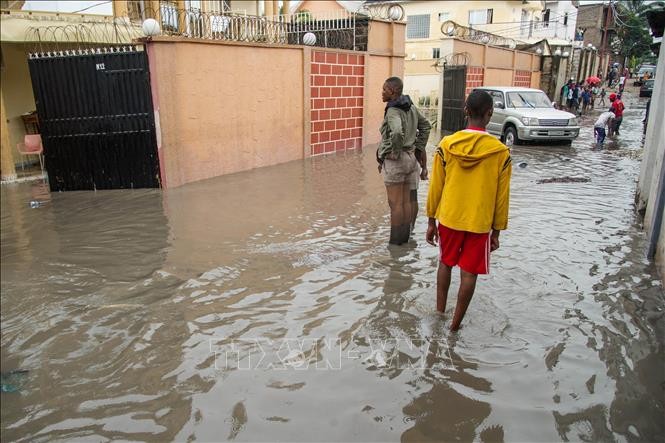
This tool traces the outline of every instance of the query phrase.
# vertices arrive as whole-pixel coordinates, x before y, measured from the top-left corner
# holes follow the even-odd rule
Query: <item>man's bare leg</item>
[[[403,215],[402,222],[401,235],[401,239],[402,243],[408,242],[410,236],[411,230],[412,208],[411,193],[410,184],[406,182],[402,184],[402,193]]]
[[[458,298],[452,323],[449,330],[454,331],[458,330],[473,296],[475,289],[477,278],[477,274],[473,274],[460,269],[460,274],[461,280],[458,294]]]
[[[436,308],[438,312],[444,313],[447,301],[447,297],[450,285],[452,268],[440,262],[439,265],[437,275],[437,292]]]
[[[410,192],[410,197],[412,209],[412,214],[410,222],[411,222],[411,231],[413,232],[415,225],[419,208],[418,206],[417,195],[417,189],[411,189]]]
[[[387,197],[390,209],[390,223],[391,229],[389,242],[392,244],[400,244],[402,243],[401,239],[402,235],[401,231],[404,217],[403,213],[404,209],[403,200],[403,189],[402,191],[403,184],[399,183],[395,184],[386,184]]]

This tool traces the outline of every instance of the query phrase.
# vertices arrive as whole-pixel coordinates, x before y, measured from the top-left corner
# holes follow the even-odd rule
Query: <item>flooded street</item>
[[[510,222],[493,257],[492,274],[481,278],[460,332],[447,331],[457,294],[451,289],[446,316],[435,313],[435,284],[438,249],[424,243],[427,184],[421,182],[415,239],[405,246],[388,249],[389,225],[385,190],[370,146],[361,153],[326,156],[222,177],[164,191],[154,190],[48,193],[40,182],[2,186],[1,250],[2,377],[19,392],[2,393],[1,423],[2,441],[217,441],[233,439],[240,441],[663,441],[665,374],[665,296],[654,266],[645,259],[646,239],[632,207],[641,156],[643,100],[629,99],[618,141],[593,150],[593,116],[583,118],[584,130],[572,146],[518,146],[514,148]],[[562,177],[585,178],[588,182],[538,184],[539,180]],[[459,274],[454,271],[452,289],[458,286]],[[45,202],[31,209],[29,201]]]

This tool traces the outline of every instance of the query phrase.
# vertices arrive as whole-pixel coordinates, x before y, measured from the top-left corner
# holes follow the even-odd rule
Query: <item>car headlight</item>
[[[577,126],[578,124],[578,119],[576,118],[571,118],[569,121],[569,125],[572,126]]]
[[[522,117],[521,120],[524,125],[529,126],[535,126],[539,125],[539,120],[536,118],[534,118]]]

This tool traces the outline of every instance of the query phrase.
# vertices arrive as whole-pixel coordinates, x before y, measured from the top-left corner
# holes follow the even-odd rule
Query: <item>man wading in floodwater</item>
[[[383,174],[384,183],[386,187],[391,219],[390,244],[403,244],[409,240],[413,216],[413,209],[416,202],[419,165],[424,165],[416,157],[415,150],[420,151],[424,159],[426,144],[431,126],[413,104],[409,96],[402,95],[403,83],[398,77],[391,77],[386,80],[383,86],[382,95],[383,102],[387,102],[384,114],[384,120],[380,129],[382,140],[377,151],[378,171]],[[426,178],[427,170],[423,166],[422,178]]]

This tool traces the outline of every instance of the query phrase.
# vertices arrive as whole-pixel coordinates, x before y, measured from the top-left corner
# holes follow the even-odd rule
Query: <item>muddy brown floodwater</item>
[[[2,393],[1,421],[2,441],[172,441],[435,441],[661,441],[664,437],[664,294],[654,266],[644,258],[645,240],[632,206],[640,162],[642,100],[627,110],[619,142],[592,151],[592,116],[574,146],[521,146],[513,149],[514,164],[510,226],[493,258],[493,273],[481,280],[460,333],[448,333],[450,315],[440,318],[433,308],[437,250],[423,242],[427,220],[419,218],[415,240],[407,246],[388,250],[388,208],[372,151],[316,158],[213,179],[166,191],[152,190],[50,193],[39,182],[2,187],[1,273],[2,381],[19,392]],[[559,177],[589,179],[540,183],[536,181]],[[422,184],[418,195],[424,203],[427,185]],[[38,208],[29,207],[32,199],[45,202]]]

